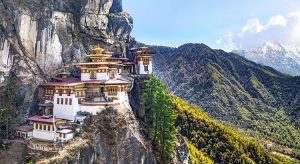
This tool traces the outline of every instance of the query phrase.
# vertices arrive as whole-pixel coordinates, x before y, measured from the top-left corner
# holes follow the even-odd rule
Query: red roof
[[[87,81],[80,81],[70,82],[72,81],[64,82],[51,82],[42,84],[39,86],[74,86],[82,84],[109,84],[107,83],[111,84],[115,83],[116,84],[122,84],[127,83],[125,84],[130,83],[122,80],[105,80],[107,81],[103,80],[89,80]]]
[[[28,132],[33,131],[33,126],[28,125],[25,125],[21,126],[17,128],[15,129],[19,131]]]
[[[87,84],[101,84],[105,82],[104,80],[89,80],[87,81],[81,81],[82,83]]]
[[[78,80],[80,79],[71,77],[67,78],[53,77],[52,79],[63,82],[69,82],[80,81]]]
[[[66,81],[64,82],[51,82],[40,84],[40,86],[74,86],[82,84],[81,81]]]
[[[53,123],[55,121],[56,122],[64,119],[55,118],[55,119],[54,121],[53,117],[47,118],[45,118],[42,116],[35,115],[35,116],[28,118],[28,120],[35,122],[49,123]]]

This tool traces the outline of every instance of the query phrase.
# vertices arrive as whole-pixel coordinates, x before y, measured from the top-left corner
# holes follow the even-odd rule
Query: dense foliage
[[[283,74],[269,67],[258,65],[234,53],[227,53],[221,50],[213,50],[203,44],[187,44],[177,48],[159,47],[152,47],[152,50],[156,52],[154,56],[154,66],[155,72],[160,79],[168,85],[170,90],[176,95],[191,103],[196,104],[201,107],[213,118],[239,128],[242,128],[247,135],[251,135],[260,139],[267,139],[279,144],[296,148],[300,148],[300,77],[294,77]]]
[[[23,97],[18,93],[17,89],[21,87],[21,83],[14,73],[10,73],[9,77],[4,82],[2,87],[0,87],[0,138],[7,138],[13,135],[14,134],[14,130],[18,125],[20,118],[19,116],[20,108],[23,102]]]
[[[178,117],[176,123],[182,135],[187,138],[190,151],[191,158],[194,162],[201,159],[208,160],[209,158],[216,163],[252,163],[250,164],[259,163],[296,163],[296,161],[292,161],[286,158],[271,154],[265,149],[259,146],[256,142],[237,133],[236,131],[225,126],[212,119],[198,107],[193,105],[188,104],[179,98],[174,97],[173,102],[176,106],[178,113]],[[190,145],[190,144],[194,145],[197,149]]]
[[[300,160],[300,150],[298,149],[294,149],[292,153],[292,156],[295,158]]]
[[[186,139],[185,140],[185,141],[188,147],[189,151],[189,153],[192,164],[212,164],[214,163],[213,160],[212,160],[205,154],[196,148],[191,142]]]
[[[146,117],[146,121],[150,128],[151,134],[153,137],[153,141],[158,143],[161,150],[160,151],[165,160],[169,160],[173,157],[175,150],[176,133],[177,131],[174,125],[177,116],[174,108],[172,104],[171,97],[166,91],[166,85],[159,80],[156,76],[152,75],[150,79],[146,82],[145,99],[144,101],[147,112]]]

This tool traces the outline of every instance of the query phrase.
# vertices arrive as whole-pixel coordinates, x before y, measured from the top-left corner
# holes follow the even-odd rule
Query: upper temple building
[[[150,51],[148,47],[142,47],[138,48],[135,48],[131,50],[135,56],[135,72],[140,75],[143,75],[152,74],[152,58],[153,52]]]
[[[127,77],[133,75],[148,75],[152,73],[152,54],[147,47],[132,49],[133,54],[135,55],[133,61],[131,61],[127,58],[112,57],[113,53],[105,50],[99,47],[95,47],[90,55],[87,55],[88,59],[87,62],[79,63],[75,64],[75,66],[80,68],[80,79],[76,78],[70,77],[67,71],[61,72],[57,77],[53,77],[51,82],[45,83],[40,85],[42,90],[43,98],[43,102],[39,105],[42,115],[27,118],[32,122],[33,128],[32,137],[39,140],[66,141],[73,138],[74,129],[70,128],[69,123],[77,123],[82,121],[82,113],[89,113],[94,115],[108,107],[118,108],[122,105],[129,105],[128,98],[128,92],[133,84]]]

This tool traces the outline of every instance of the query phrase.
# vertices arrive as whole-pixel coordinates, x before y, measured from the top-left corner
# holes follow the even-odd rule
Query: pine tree
[[[20,89],[21,83],[21,82],[13,72],[12,71],[6,80],[5,80],[4,84],[5,84],[3,88],[1,88],[0,101],[1,99],[0,106],[0,136],[5,136],[6,139],[13,134],[14,130],[14,129],[18,124],[19,115],[20,109],[22,102],[22,97],[18,92],[19,87]]]
[[[147,87],[145,93],[145,98],[144,103],[147,111],[146,116],[146,120],[147,124],[150,128],[151,135],[153,136],[153,142],[159,143],[161,153],[163,157],[167,160],[171,158],[174,154],[175,150],[175,142],[177,139],[176,134],[177,130],[175,126],[175,121],[177,117],[175,109],[173,106],[172,101],[170,94],[166,92],[167,85],[162,82],[153,74],[150,79],[146,83]]]

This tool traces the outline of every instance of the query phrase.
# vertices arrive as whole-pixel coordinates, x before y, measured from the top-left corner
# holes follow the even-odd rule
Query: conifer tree
[[[177,140],[176,135],[177,130],[175,127],[175,122],[177,115],[174,107],[173,107],[170,94],[166,92],[167,85],[162,82],[153,74],[150,79],[146,83],[147,89],[146,87],[144,104],[147,112],[146,117],[146,122],[150,128],[150,132],[153,137],[153,142],[157,142],[159,144],[161,153],[166,160],[170,159],[173,155],[175,150],[175,146],[174,142]]]
[[[18,118],[23,97],[17,92],[21,85],[21,82],[13,72],[11,72],[8,77],[4,82],[4,86],[1,88],[0,99],[1,100],[0,105],[0,134],[3,138],[5,136],[6,139],[13,134],[14,129],[18,124]]]

